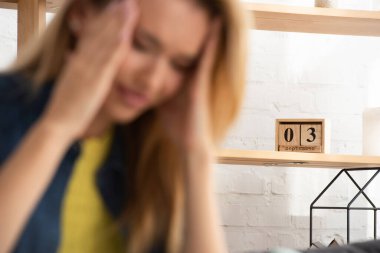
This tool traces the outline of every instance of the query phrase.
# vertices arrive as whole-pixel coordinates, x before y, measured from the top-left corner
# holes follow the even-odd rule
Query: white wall
[[[4,9],[0,8],[0,70],[5,69],[15,59],[17,52],[17,11],[10,9]],[[48,24],[54,16],[53,14],[49,13],[45,16]]]
[[[380,57],[380,38],[285,33],[262,31],[250,31],[250,49],[246,98],[241,116],[235,126],[230,132],[224,146],[228,148],[270,150],[274,150],[275,118],[308,118],[313,117],[330,119],[332,135],[331,152],[341,154],[361,154],[362,118],[361,114],[367,103],[367,91],[370,75],[380,75],[380,69],[375,67]],[[222,209],[223,223],[227,236],[231,252],[252,249],[265,249],[279,246],[307,248],[309,239],[309,205],[328,182],[338,171],[332,170],[228,165],[219,165],[216,174],[218,184],[217,191]],[[315,221],[317,228],[314,239],[326,242],[335,234],[345,235],[345,213],[333,211],[317,211]],[[344,205],[354,193],[355,188],[345,178],[329,191],[324,203]],[[367,239],[367,213],[354,212],[352,219],[353,232],[351,236],[351,241]],[[356,174],[362,183],[367,174]]]
[[[14,58],[16,54],[17,50],[17,13],[15,10],[1,9],[0,7],[0,69],[5,68]]]
[[[380,38],[287,33],[260,31],[251,31],[246,97],[241,115],[225,142],[224,146],[230,148],[247,149],[274,150],[275,118],[320,117],[330,119],[332,124],[332,153],[361,154],[361,114],[368,101],[368,84],[376,85],[380,71],[378,63],[380,59]],[[224,165],[218,165],[216,170],[217,192],[230,251],[259,250],[281,246],[303,248],[308,247],[308,219],[310,203],[337,172],[332,170]],[[16,15],[14,11],[0,9],[0,68],[4,68],[16,56]],[[317,211],[315,219],[315,240],[327,241],[335,234],[345,235],[345,213],[333,211]],[[349,185],[347,181],[342,180],[338,186],[328,193],[325,204],[345,204],[354,193],[354,188]],[[367,238],[367,215],[354,212],[352,220],[352,240],[361,240]],[[289,1],[276,1],[296,4],[311,5],[313,1]],[[359,181],[363,181],[367,175],[358,175]]]
[[[362,146],[362,111],[368,105],[379,104],[380,95],[368,92],[369,86],[375,91],[380,85],[380,39],[371,37],[338,36],[260,31],[250,31],[250,49],[246,98],[241,116],[229,134],[224,146],[228,148],[270,150],[274,150],[275,118],[303,118],[318,117],[330,119],[332,127],[332,153],[343,154],[361,154]],[[296,248],[307,248],[309,240],[309,205],[338,171],[334,170],[270,167],[227,165],[219,165],[216,174],[218,184],[217,191],[222,212],[223,222],[231,252],[254,249],[259,250],[280,246]],[[345,211],[316,211],[314,220],[316,228],[314,239],[326,243],[337,234],[345,238],[346,218]],[[355,188],[346,178],[342,178],[335,187],[328,191],[325,199],[319,204],[334,205],[345,205],[356,194]],[[372,213],[355,211],[352,215],[351,221],[352,230],[351,241],[358,241],[371,237],[373,224],[371,220]],[[368,8],[372,2],[363,0],[361,5],[356,1],[345,1],[346,6]],[[362,183],[368,177],[367,173],[352,173]],[[263,1],[254,2],[271,2],[293,4],[300,4],[301,1]],[[313,1],[304,0],[301,5],[312,5]],[[376,198],[375,204],[380,205],[379,196],[371,196]],[[380,184],[380,179],[376,179],[373,184]],[[359,197],[358,204],[365,202]]]

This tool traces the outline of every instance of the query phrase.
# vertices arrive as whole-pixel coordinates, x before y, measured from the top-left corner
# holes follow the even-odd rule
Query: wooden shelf
[[[276,31],[314,33],[347,35],[372,36],[380,36],[380,11],[364,11],[322,8],[292,6],[269,4],[258,4],[246,3],[244,6],[251,16],[251,22],[250,26],[252,29]],[[45,26],[45,11],[50,12],[56,12],[60,7],[63,0],[46,0],[46,5],[44,0],[0,0],[0,8],[5,8],[18,9],[18,35],[21,39],[18,39],[18,47],[21,48],[34,35],[38,32],[43,30]]]
[[[366,11],[350,10],[327,8],[305,7],[285,5],[269,4],[261,4],[245,3],[244,6],[251,16],[251,22],[250,27],[253,29],[275,31],[312,33],[349,35],[368,36],[380,36],[380,11]],[[47,12],[56,12],[63,0],[47,0],[46,3]],[[0,0],[0,8],[17,8],[17,0]]]
[[[46,10],[47,12],[56,13],[60,6],[63,0],[46,0]],[[16,0],[0,0],[0,8],[13,9],[17,9],[18,1]]]
[[[246,3],[245,8],[251,13],[251,29],[293,32],[314,33],[329,34],[350,35],[367,36],[380,36],[380,11],[366,11],[350,10],[326,8],[306,7],[267,4],[250,4]]]
[[[16,9],[17,7],[17,3],[14,1],[10,0],[8,1],[4,0],[0,0],[0,8],[9,9]]]
[[[380,167],[380,157],[374,156],[344,155],[339,155],[315,153],[282,152],[276,151],[264,151],[242,150],[221,150],[218,154],[218,163],[223,164],[253,165],[266,166],[300,167],[321,168],[333,168],[337,169],[348,168]]]

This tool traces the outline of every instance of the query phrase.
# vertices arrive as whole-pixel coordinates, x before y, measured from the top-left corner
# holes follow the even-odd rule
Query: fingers
[[[210,75],[214,65],[216,58],[216,56],[220,39],[221,21],[218,17],[217,19],[216,18],[212,23],[210,29],[210,33],[204,48],[202,59],[200,65],[200,75],[205,76]]]
[[[116,5],[118,7],[117,12],[115,16],[110,18],[115,20],[115,24],[114,22],[112,28],[108,30],[108,36],[116,36],[115,41],[116,39],[116,45],[113,45],[118,48],[120,58],[123,58],[126,53],[130,50],[131,46],[132,39],[138,19],[139,15],[139,9],[136,0],[122,0],[121,3]]]
[[[205,42],[201,56],[201,58],[194,77],[194,81],[193,85],[189,86],[190,97],[193,101],[198,100],[202,98],[207,100],[209,93],[211,84],[212,72],[214,67],[218,49],[220,38],[221,22],[220,18],[216,18],[210,25],[210,32]]]
[[[99,24],[98,29],[104,29],[104,23],[108,23],[110,27],[104,31],[110,36],[116,37],[116,39],[122,40],[122,43],[129,42],[131,38],[139,16],[139,9],[136,0],[123,0],[119,2],[113,3],[109,10],[106,11],[105,16],[105,20],[103,24]]]
[[[115,29],[111,32],[117,32],[117,34],[113,34],[119,36],[124,40],[128,40],[131,38],[139,16],[139,10],[138,5],[136,0],[123,0],[116,2],[112,3],[109,9],[105,15],[107,16],[106,19],[110,20],[111,25]],[[109,32],[111,31],[107,30]]]
[[[128,0],[126,6],[127,11],[126,16],[127,14],[127,21],[123,24],[125,24],[124,30],[125,40],[127,40],[129,43],[131,40],[131,38],[135,29],[138,18],[140,14],[137,1],[135,0]]]
[[[139,15],[139,9],[136,0],[123,0],[113,2],[90,20],[87,28],[81,36],[81,53],[87,56],[94,65],[117,65],[120,60],[124,59],[131,46],[131,40]]]
[[[87,28],[83,33],[83,37],[90,37],[93,39],[97,37],[102,38],[104,43],[109,42],[115,41],[123,39],[124,41],[130,39],[137,21],[139,14],[139,9],[136,0],[122,0],[120,1],[114,1],[108,6],[94,17],[91,19],[90,23]]]

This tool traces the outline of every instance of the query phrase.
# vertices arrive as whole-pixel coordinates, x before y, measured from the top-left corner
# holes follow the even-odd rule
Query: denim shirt
[[[25,226],[13,250],[16,253],[27,253],[56,252],[59,246],[61,229],[60,228],[62,204],[66,188],[70,179],[75,162],[81,151],[80,143],[78,142],[72,144],[65,154],[50,183],[34,209]],[[20,143],[25,135],[42,113],[49,99],[54,81],[48,81],[33,97],[29,89],[31,85],[28,79],[19,74],[2,74],[0,77],[0,167]],[[116,128],[109,155],[104,163],[98,171],[96,177],[96,183],[101,196],[106,206],[112,215],[116,218],[123,210],[125,183],[124,163],[123,148],[121,134],[121,130]],[[1,203],[2,206],[8,203]]]

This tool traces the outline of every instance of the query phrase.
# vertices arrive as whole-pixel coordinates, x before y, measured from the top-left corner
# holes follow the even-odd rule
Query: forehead
[[[209,17],[206,10],[196,4],[194,0],[139,0],[141,14],[138,26],[156,37],[162,44],[166,50],[188,54],[196,54],[200,48],[208,30],[209,24]]]

